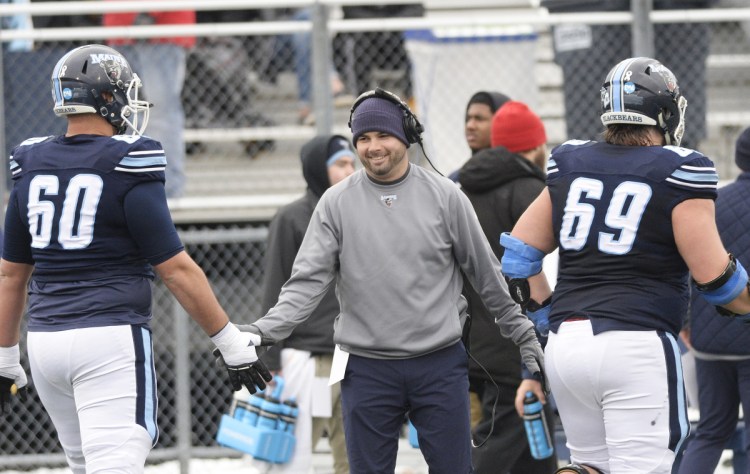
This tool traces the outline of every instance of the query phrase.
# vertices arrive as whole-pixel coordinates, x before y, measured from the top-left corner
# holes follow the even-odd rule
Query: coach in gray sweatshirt
[[[469,418],[467,358],[461,339],[464,301],[461,297],[463,270],[502,330],[501,334],[519,345],[523,361],[532,373],[540,372],[544,358],[532,324],[509,297],[498,263],[483,233],[470,202],[452,181],[408,162],[407,148],[420,140],[421,125],[402,100],[391,93],[377,89],[361,95],[352,108],[350,124],[357,153],[364,168],[326,191],[318,202],[293,267],[291,278],[284,284],[276,306],[247,329],[259,335],[256,342],[271,343],[287,338],[295,327],[307,319],[331,286],[335,284],[341,311],[334,324],[334,340],[342,351],[334,357],[333,379],[343,377],[341,389],[347,448],[352,473],[394,472],[399,434],[406,413],[417,429],[421,449],[432,473],[458,474],[472,472]],[[336,359],[347,362],[337,378]]]

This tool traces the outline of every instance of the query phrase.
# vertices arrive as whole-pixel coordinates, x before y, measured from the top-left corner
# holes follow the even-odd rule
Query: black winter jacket
[[[499,243],[500,233],[509,232],[526,209],[545,187],[545,176],[544,172],[524,158],[501,147],[479,151],[473,155],[459,171],[458,182],[472,203],[484,232],[497,258],[501,259],[504,249]],[[464,292],[469,304],[469,313],[472,318],[469,340],[469,349],[474,358],[486,368],[496,382],[511,385],[519,385],[521,378],[521,364],[519,350],[511,341],[503,338],[494,320],[471,285],[465,279]],[[483,370],[472,360],[469,368],[472,385],[489,379]]]
[[[696,351],[718,355],[743,355],[750,356],[750,326],[727,317],[720,316],[715,309],[700,296],[693,284],[692,291],[690,316],[691,342]],[[735,182],[719,189],[716,204],[716,220],[723,244],[742,264],[746,269],[750,269],[750,233],[747,232],[750,212],[750,172],[743,172]]]

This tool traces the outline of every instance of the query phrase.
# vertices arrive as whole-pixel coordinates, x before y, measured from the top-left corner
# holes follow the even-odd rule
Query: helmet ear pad
[[[409,144],[421,143],[421,135],[424,131],[424,128],[415,115],[410,109],[406,103],[395,94],[389,91],[377,87],[376,89],[365,92],[357,98],[351,108],[348,122],[348,126],[351,130],[353,116],[356,109],[364,100],[375,97],[387,100],[398,106],[403,115],[402,123],[405,136]]]

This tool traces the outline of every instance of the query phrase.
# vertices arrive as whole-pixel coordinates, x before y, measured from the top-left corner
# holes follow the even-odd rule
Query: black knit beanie
[[[353,113],[351,129],[353,136],[353,142],[355,146],[359,137],[365,133],[375,131],[386,133],[396,137],[408,147],[409,144],[404,131],[404,114],[400,107],[389,100],[376,97],[372,97],[364,100],[357,106]]]

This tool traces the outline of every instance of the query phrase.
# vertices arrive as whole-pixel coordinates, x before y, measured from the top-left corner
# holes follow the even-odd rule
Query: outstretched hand
[[[243,385],[252,393],[265,389],[266,383],[271,380],[272,376],[264,363],[258,359],[255,347],[260,345],[262,339],[260,335],[247,331],[242,331],[229,321],[223,329],[210,338],[218,348],[213,352],[217,357],[217,365],[226,369],[230,386],[236,391],[241,389]]]
[[[229,384],[234,391],[241,390],[243,385],[247,388],[250,393],[253,394],[260,390],[264,390],[273,377],[263,361],[257,359],[256,361],[239,365],[227,365],[219,349],[218,348],[213,350],[213,354],[216,358],[215,362],[218,369],[226,371],[228,378]]]

